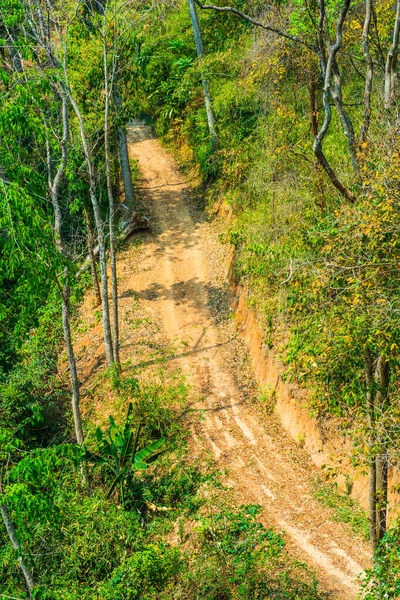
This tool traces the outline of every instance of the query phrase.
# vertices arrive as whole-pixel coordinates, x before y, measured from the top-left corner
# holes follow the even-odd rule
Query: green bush
[[[179,549],[167,547],[161,544],[153,544],[134,554],[120,565],[112,574],[110,581],[100,591],[101,597],[107,600],[124,600],[128,598],[132,600],[151,600],[159,597],[160,593],[180,574],[182,563]]]
[[[400,595],[400,522],[395,522],[391,527],[382,540],[375,554],[375,559],[373,567],[366,572],[366,576],[363,581],[364,596],[365,600],[396,600]]]

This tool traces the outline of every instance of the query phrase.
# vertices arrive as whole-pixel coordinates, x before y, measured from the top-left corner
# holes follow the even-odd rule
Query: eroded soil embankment
[[[343,490],[351,488],[351,496],[367,510],[368,506],[368,476],[364,466],[355,468],[352,460],[353,450],[351,441],[343,432],[339,420],[329,419],[322,423],[310,416],[309,401],[306,390],[282,380],[284,367],[273,352],[267,348],[264,342],[264,336],[255,312],[248,304],[246,290],[234,280],[230,270],[229,276],[231,295],[231,305],[235,312],[235,317],[240,331],[250,355],[253,371],[257,384],[273,395],[276,402],[274,410],[286,432],[298,443],[302,444],[316,466],[328,469],[335,474],[335,480]],[[400,497],[397,490],[400,483],[400,472],[392,467],[389,472],[389,520],[398,516],[400,508]]]

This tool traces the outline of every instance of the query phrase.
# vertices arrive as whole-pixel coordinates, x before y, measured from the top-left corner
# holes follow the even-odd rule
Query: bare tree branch
[[[199,7],[204,10],[213,10],[219,12],[228,12],[236,15],[251,23],[256,26],[292,41],[300,44],[306,47],[313,52],[318,52],[315,46],[296,36],[289,34],[269,25],[267,25],[258,20],[254,19],[245,13],[233,7],[222,7],[214,5],[206,5],[202,4],[199,0],[194,0]]]
[[[324,77],[323,102],[325,117],[322,125],[314,140],[313,150],[319,162],[327,174],[332,183],[345,198],[351,202],[355,202],[355,196],[338,178],[334,170],[329,163],[323,151],[322,144],[331,123],[332,115],[329,99],[331,92],[331,84],[332,74],[337,54],[342,45],[343,27],[349,8],[351,0],[344,0],[341,12],[337,22],[336,31],[336,40],[330,47],[328,51],[328,56],[326,61],[324,47],[320,47],[320,57],[321,69]],[[325,14],[325,9],[324,0],[320,0],[320,10],[319,35],[322,45],[323,41],[323,33]]]

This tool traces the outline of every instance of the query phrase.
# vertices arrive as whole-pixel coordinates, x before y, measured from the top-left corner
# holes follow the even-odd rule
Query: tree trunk
[[[352,121],[343,104],[342,91],[342,80],[340,71],[335,57],[332,63],[332,76],[333,84],[330,89],[331,96],[334,102],[339,118],[343,130],[347,140],[350,157],[353,169],[358,178],[360,178],[360,171],[357,159],[357,155],[356,140]]]
[[[52,65],[57,68],[62,68],[63,72],[63,79],[60,80],[60,84],[67,95],[73,109],[77,118],[82,146],[84,153],[89,185],[89,192],[90,198],[93,208],[94,217],[98,240],[100,260],[100,264],[102,295],[102,310],[105,352],[108,365],[111,366],[113,362],[113,354],[110,321],[110,317],[108,297],[108,287],[106,253],[106,245],[100,207],[96,193],[96,185],[95,172],[82,115],[69,84],[68,73],[67,47],[63,44],[63,57],[62,64],[55,56],[51,41],[44,23],[44,16],[39,2],[35,8],[40,24],[39,28],[35,31],[35,35],[41,45],[45,51]],[[46,36],[41,32],[46,31]]]
[[[113,324],[113,344],[114,362],[119,366],[120,362],[119,349],[119,325],[118,302],[118,284],[117,275],[116,254],[115,245],[114,220],[114,216],[111,216],[111,209],[115,213],[114,204],[113,207],[110,206],[110,253],[112,277],[112,298],[113,304],[112,308]]]
[[[314,71],[311,71],[310,75],[309,94],[309,106],[310,120],[313,137],[315,137],[318,133],[318,111],[316,97],[316,80]]]
[[[336,38],[334,43],[330,45],[327,58],[324,46],[323,34],[325,17],[325,6],[323,0],[320,0],[320,20],[319,24],[320,38],[320,44],[319,55],[321,67],[321,71],[324,79],[323,96],[323,104],[325,115],[324,120],[317,134],[314,139],[313,150],[321,166],[325,171],[331,182],[346,199],[353,203],[356,199],[354,195],[338,178],[334,170],[327,159],[323,151],[323,141],[328,132],[332,118],[332,113],[329,99],[331,94],[331,81],[337,54],[342,46],[343,28],[346,17],[350,6],[351,0],[344,0],[338,21],[336,27]]]
[[[107,269],[106,246],[103,227],[100,210],[97,200],[94,181],[92,181],[90,194],[94,210],[96,227],[98,236],[99,255],[101,278],[101,286],[103,325],[105,348],[106,358],[108,366],[112,365],[114,361],[111,330],[110,319],[110,315],[108,295],[108,282]]]
[[[13,40],[9,38],[8,40],[7,47],[11,58],[13,71],[19,73],[23,71],[23,66],[22,61],[19,54],[15,49],[14,45]]]
[[[387,452],[383,451],[378,454],[376,458],[376,496],[377,500],[376,523],[377,538],[380,542],[386,532],[387,526],[387,512],[388,490],[388,459]]]
[[[370,459],[369,474],[369,479],[368,504],[369,508],[368,513],[369,528],[370,540],[373,553],[377,547],[376,522],[376,461],[372,458]]]
[[[388,479],[388,458],[386,442],[380,434],[377,441],[379,445],[379,453],[376,458],[376,490],[377,504],[376,521],[377,539],[381,540],[386,532],[387,518]],[[384,415],[389,394],[390,372],[390,367],[389,363],[385,357],[380,355],[377,362],[375,375],[377,391],[376,394],[376,412],[382,416]]]
[[[108,285],[107,266],[106,247],[103,224],[99,205],[96,194],[96,185],[94,167],[86,136],[86,133],[81,113],[70,89],[68,88],[69,99],[77,117],[83,149],[85,156],[85,160],[89,181],[89,188],[91,203],[92,203],[99,248],[99,256],[101,279],[102,310],[104,339],[106,358],[108,366],[112,365],[114,361],[110,320],[110,314],[108,296]]]
[[[134,195],[132,178],[129,157],[127,138],[125,127],[120,126],[117,133],[118,139],[118,148],[123,182],[125,199],[124,200],[124,207],[131,213],[134,211]],[[122,100],[119,93],[115,75],[113,85],[113,94],[114,104],[117,110],[121,108],[122,104]]]
[[[212,150],[213,152],[217,150],[219,145],[218,138],[216,131],[216,126],[215,117],[212,105],[212,100],[208,81],[201,68],[201,74],[204,97],[208,124],[212,146]],[[197,54],[200,60],[204,57],[204,48],[198,18],[197,12],[194,0],[188,0],[189,8],[192,24]]]
[[[21,570],[24,577],[30,600],[33,598],[33,593],[35,586],[32,574],[29,568],[25,562],[21,551],[21,547],[16,534],[15,528],[9,515],[8,510],[5,504],[0,504],[0,510],[4,524],[14,550],[18,555],[18,562]],[[0,489],[1,493],[2,491],[1,487]]]
[[[65,277],[65,281],[62,293],[62,320],[64,337],[67,353],[71,380],[72,388],[72,405],[76,439],[78,444],[82,446],[84,439],[83,432],[80,409],[80,391],[74,352],[71,336],[70,323],[70,290],[68,280],[68,273],[66,268],[64,275]]]
[[[318,133],[318,110],[316,93],[317,89],[317,83],[314,69],[310,71],[309,91],[309,114],[312,134],[314,138]],[[322,211],[326,209],[326,204],[324,190],[324,180],[320,162],[318,159],[315,164],[316,178],[316,191],[318,198],[316,203]]]
[[[323,151],[321,142],[317,136],[314,141],[314,153],[317,158],[319,163],[324,170],[328,176],[331,182],[341,194],[345,198],[350,202],[354,203],[356,199],[355,195],[339,180],[334,170],[329,163]]]
[[[18,49],[18,44],[16,44],[16,37],[15,30],[12,28],[7,29],[6,46],[10,56],[14,72],[20,73],[24,71],[24,69],[22,57]]]
[[[371,98],[373,79],[373,68],[374,70],[373,61],[369,49],[369,34],[371,21],[373,10],[373,0],[366,0],[366,8],[362,36],[363,53],[366,65],[365,75],[364,98],[363,120],[360,132],[360,142],[362,143],[366,140],[369,128],[371,117]]]
[[[375,402],[373,376],[373,367],[371,353],[367,350],[365,357],[365,367],[367,391],[366,392],[366,407],[369,430],[369,443],[370,447],[369,466],[369,492],[368,496],[369,504],[369,509],[368,513],[370,540],[373,552],[375,552],[377,545],[376,520],[376,462],[375,447],[376,443],[375,438]]]
[[[400,0],[397,0],[396,14],[393,34],[392,43],[387,56],[385,68],[384,93],[385,108],[390,108],[393,104],[395,100],[396,94],[397,63],[398,61],[398,50],[400,34]]]
[[[93,287],[95,295],[96,301],[96,305],[99,306],[101,305],[101,296],[100,289],[97,272],[97,267],[94,252],[93,232],[92,227],[91,219],[89,209],[85,205],[85,220],[87,232],[87,239],[88,255],[90,260],[90,264]]]
[[[59,190],[62,178],[65,172],[67,161],[68,139],[69,124],[68,119],[68,110],[67,95],[65,90],[62,86],[60,93],[62,102],[62,111],[63,133],[61,144],[61,160],[53,181],[51,178],[51,160],[49,143],[47,144],[48,166],[48,180],[54,215],[54,223],[55,245],[60,255],[65,257],[65,251],[62,236],[62,213],[59,198]],[[72,394],[72,405],[76,439],[78,444],[82,445],[84,440],[82,426],[80,410],[80,392],[73,346],[71,338],[70,321],[70,291],[68,279],[68,270],[66,266],[64,273],[64,286],[60,290],[62,301],[62,321],[64,337],[68,359],[71,380]]]
[[[119,140],[118,135],[114,135],[114,141],[113,148],[114,146],[113,158],[114,178],[113,182],[113,186],[114,198],[118,199],[120,196],[121,184],[120,173],[119,150],[118,152],[119,144]]]
[[[109,81],[109,74],[107,58],[107,53],[106,36],[104,33],[104,44],[103,48],[104,68],[105,94],[104,123],[104,138],[105,152],[106,172],[107,190],[109,205],[110,256],[111,260],[112,286],[112,309],[113,331],[113,349],[114,363],[119,367],[119,333],[118,310],[118,289],[116,259],[115,240],[115,205],[113,192],[112,175],[112,158],[110,150],[109,116],[110,104],[110,94],[109,87],[114,88],[115,62],[111,74],[111,84]]]

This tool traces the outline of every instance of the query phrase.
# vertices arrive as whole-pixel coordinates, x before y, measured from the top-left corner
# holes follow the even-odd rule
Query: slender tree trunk
[[[376,490],[377,504],[376,521],[377,539],[381,540],[386,532],[387,520],[388,479],[388,458],[386,442],[380,434],[378,439],[379,447],[379,452],[376,458]],[[389,394],[390,370],[389,362],[380,354],[377,363],[375,376],[377,389],[376,396],[376,410],[382,417],[384,414]]]
[[[201,73],[203,90],[208,124],[212,146],[212,151],[217,151],[219,143],[216,131],[216,125],[208,79],[205,76],[201,68]],[[201,62],[204,56],[204,48],[198,18],[197,12],[194,0],[188,0],[189,9],[192,23],[195,42],[197,54]]]
[[[114,363],[119,367],[119,333],[118,310],[118,289],[116,259],[115,240],[115,206],[112,181],[112,157],[110,149],[109,115],[110,107],[110,84],[113,88],[115,69],[111,70],[111,84],[109,81],[109,71],[108,67],[106,27],[104,29],[103,47],[104,69],[105,93],[104,126],[105,159],[106,165],[107,192],[108,196],[110,213],[109,218],[110,244],[111,271],[112,275],[112,309],[113,331],[113,349]],[[113,67],[117,66],[114,63]]]
[[[35,587],[34,579],[30,570],[26,564],[23,557],[20,544],[18,540],[15,528],[5,504],[1,502],[0,506],[0,510],[5,527],[14,550],[18,556],[18,562],[26,583],[30,599],[33,599],[33,591]],[[3,488],[0,480],[0,495],[3,495]]]
[[[94,167],[87,140],[82,115],[70,89],[68,88],[69,99],[77,117],[83,149],[85,156],[85,160],[89,181],[89,186],[90,198],[92,203],[99,248],[99,256],[101,279],[102,312],[105,349],[108,366],[112,365],[114,361],[110,320],[110,314],[108,296],[108,283],[107,268],[106,245],[103,225],[100,208],[97,198],[96,191],[96,185]]]
[[[360,142],[364,142],[367,138],[371,117],[371,98],[373,79],[373,61],[369,49],[369,34],[371,21],[373,10],[373,0],[366,0],[365,16],[362,35],[362,41],[363,53],[366,65],[365,75],[364,98],[363,120],[360,132]]]
[[[369,507],[368,513],[370,541],[374,553],[377,547],[376,524],[376,461],[371,458],[369,469],[369,486],[368,497],[369,499],[368,503]]]
[[[375,435],[375,399],[373,377],[373,367],[371,353],[367,350],[365,357],[365,368],[367,389],[366,394],[366,406],[369,431],[369,442],[371,455],[369,457],[369,492],[368,496],[369,508],[368,512],[370,540],[373,552],[375,552],[377,545],[376,518],[376,461],[375,448],[376,444]]]
[[[314,152],[321,166],[324,170],[328,176],[331,182],[341,194],[345,198],[350,202],[354,203],[356,199],[354,195],[338,178],[334,170],[331,166],[326,157],[322,149],[321,140],[317,137],[314,141]]]
[[[316,94],[317,84],[314,69],[310,72],[309,95],[309,110],[311,129],[313,137],[317,136],[318,132],[318,110]],[[316,189],[318,196],[317,205],[323,210],[325,210],[326,206],[324,190],[324,182],[320,162],[317,160],[315,164],[317,186]]]
[[[71,336],[70,321],[70,290],[68,280],[68,272],[66,268],[64,273],[65,281],[62,293],[62,319],[64,338],[66,347],[69,366],[72,388],[72,405],[76,439],[78,444],[82,445],[84,440],[80,409],[80,390],[75,357]]]
[[[124,126],[120,126],[117,131],[118,143],[118,147],[124,191],[124,206],[131,214],[134,209],[134,195],[132,177],[130,165],[126,130]],[[115,75],[112,89],[114,104],[117,111],[121,109],[122,105],[122,100],[118,90],[117,80]]]
[[[310,75],[309,94],[309,106],[310,120],[313,137],[315,137],[318,133],[318,111],[316,97],[316,80],[314,71],[311,71]]]
[[[61,144],[61,160],[53,181],[51,178],[51,161],[49,144],[47,144],[48,164],[48,180],[54,215],[54,225],[55,243],[57,250],[61,256],[65,257],[66,255],[62,237],[62,213],[59,198],[59,191],[62,178],[64,175],[67,162],[68,140],[69,125],[68,118],[68,106],[67,95],[65,89],[61,87],[63,134]],[[64,337],[68,359],[71,380],[72,394],[72,405],[76,439],[78,444],[82,445],[84,440],[80,410],[80,391],[70,327],[70,291],[68,279],[68,268],[66,267],[64,271],[64,286],[60,290],[62,302],[62,321]]]
[[[114,221],[114,216],[110,216],[110,251],[112,278],[112,296],[113,304],[112,308],[113,326],[113,345],[114,361],[118,366],[120,365],[119,344],[119,328],[118,289],[117,270],[116,257],[115,240],[114,225],[111,221]],[[113,207],[110,206],[110,213],[112,209],[115,215],[115,209],[113,204]]]
[[[388,490],[388,455],[384,448],[376,457],[376,492],[377,502],[376,521],[377,539],[382,540],[387,528],[387,512]]]
[[[343,104],[342,91],[342,80],[340,70],[335,57],[332,63],[332,76],[333,84],[330,89],[331,96],[333,100],[346,138],[348,143],[348,148],[353,169],[358,178],[360,177],[360,171],[357,159],[356,150],[357,152],[356,139],[353,126],[352,121]]]
[[[48,34],[48,29],[44,22],[44,16],[41,8],[40,3],[35,3],[35,12],[39,21],[39,28],[34,32],[52,65],[56,68],[62,68],[63,72],[63,80],[59,81],[65,91],[77,118],[82,146],[84,153],[89,185],[89,193],[93,209],[94,217],[98,240],[99,249],[102,295],[102,312],[105,350],[107,362],[110,367],[113,363],[113,354],[108,296],[107,260],[106,259],[106,244],[100,207],[96,193],[96,183],[94,166],[86,134],[84,123],[81,112],[70,87],[68,77],[67,54],[67,47],[62,42],[60,35],[60,30],[56,28],[56,33],[58,37],[58,42],[63,48],[63,59],[62,63],[56,58],[50,38]],[[50,2],[46,8],[51,9]]]
[[[25,562],[22,553],[20,544],[17,537],[15,528],[9,515],[8,510],[5,504],[0,504],[0,510],[4,524],[14,550],[17,553],[18,557],[17,559],[24,578],[30,599],[34,598],[33,597],[33,593],[35,586],[32,574],[29,568]],[[0,486],[0,490],[2,494],[2,490]]]
[[[92,227],[91,219],[89,209],[85,205],[85,220],[87,232],[87,238],[88,256],[89,254],[91,272],[93,287],[95,295],[97,307],[101,305],[101,296],[100,289],[97,272],[97,267],[94,252],[93,232]]]
[[[114,196],[117,200],[120,196],[120,186],[121,182],[120,177],[120,166],[118,148],[118,136],[114,134],[114,141],[113,145],[114,149],[113,154],[113,167],[114,173],[113,188]]]
[[[400,33],[400,0],[397,0],[395,21],[393,33],[392,43],[387,56],[385,68],[384,95],[385,107],[389,108],[393,105],[396,95],[396,82],[397,74],[398,52]]]
[[[13,28],[8,29],[6,39],[6,46],[8,50],[11,59],[12,65],[14,71],[20,73],[24,71],[24,69],[22,57],[16,46],[16,37],[15,32]]]

